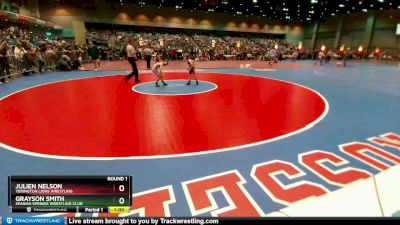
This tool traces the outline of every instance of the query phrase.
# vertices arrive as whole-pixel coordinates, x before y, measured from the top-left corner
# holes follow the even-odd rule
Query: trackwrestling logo
[[[3,218],[3,223],[4,221],[5,220],[8,225],[35,225],[39,224],[46,225],[64,225],[65,219],[60,217],[61,218],[56,218],[34,217],[36,218],[28,217],[7,217],[7,218]]]

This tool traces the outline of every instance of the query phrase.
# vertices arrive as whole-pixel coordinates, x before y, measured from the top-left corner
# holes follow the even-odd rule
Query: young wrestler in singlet
[[[189,79],[186,85],[190,85],[192,78],[193,77],[194,77],[196,81],[196,85],[200,84],[199,83],[197,77],[195,73],[195,67],[194,62],[195,62],[194,60],[189,58],[189,56],[187,56],[187,61],[189,68],[188,66],[189,75]]]
[[[156,87],[160,87],[161,86],[157,83],[160,81],[160,79],[164,86],[167,86],[168,84],[164,82],[162,70],[161,70],[163,65],[163,61],[161,56],[157,56],[156,59],[156,63],[153,64],[152,69],[153,73],[157,76],[157,80],[155,85]]]

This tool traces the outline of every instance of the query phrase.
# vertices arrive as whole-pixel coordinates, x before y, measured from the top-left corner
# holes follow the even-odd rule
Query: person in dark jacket
[[[97,46],[92,42],[94,41],[90,41],[89,44],[88,49],[88,53],[89,57],[93,60],[95,70],[93,71],[98,71],[100,68],[100,52],[98,46]]]
[[[1,40],[0,49],[0,74],[1,80],[0,78],[0,83],[4,83],[8,81],[6,78],[7,75],[10,75],[10,71],[9,64],[7,56],[7,44],[5,40]],[[5,72],[7,73],[4,73]]]

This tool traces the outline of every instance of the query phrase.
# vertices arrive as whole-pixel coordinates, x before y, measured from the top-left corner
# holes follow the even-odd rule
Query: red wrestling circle
[[[58,82],[35,87],[15,93],[0,100],[0,143],[2,147],[21,153],[44,157],[70,159],[109,159],[181,156],[241,148],[283,138],[309,128],[323,118],[328,110],[328,105],[324,98],[315,91],[295,84],[267,78],[239,75],[212,73],[198,73],[199,80],[213,82],[219,86],[214,91],[193,95],[162,96],[146,95],[130,91],[131,87],[124,81],[123,76],[112,76],[89,78]],[[186,79],[187,73],[166,73],[167,79]],[[145,82],[154,80],[153,76],[141,75],[141,80]]]

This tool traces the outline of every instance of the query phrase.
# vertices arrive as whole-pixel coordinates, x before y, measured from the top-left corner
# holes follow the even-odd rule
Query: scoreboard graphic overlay
[[[131,205],[131,176],[83,176],[79,177],[67,176],[60,176],[56,177],[46,176],[9,176],[9,202],[12,212],[61,212],[92,213],[115,212],[121,210],[128,211]]]

